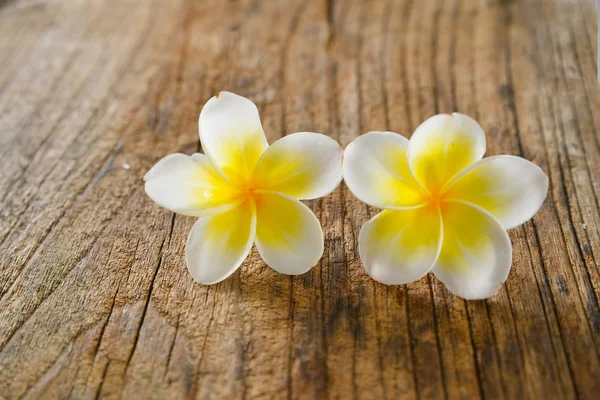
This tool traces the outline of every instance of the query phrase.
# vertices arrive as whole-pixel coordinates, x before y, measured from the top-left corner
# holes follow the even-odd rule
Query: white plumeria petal
[[[439,194],[449,180],[462,170],[482,158],[486,149],[486,143],[485,134],[477,122],[468,116],[457,113],[450,114],[442,114],[431,117],[424,122],[416,129],[409,142],[408,163],[415,178],[421,185],[433,195]]]
[[[201,218],[196,222],[189,235],[186,246],[186,261],[188,269],[195,280],[204,284],[212,284],[220,282],[235,272],[247,257],[252,247],[256,229],[256,218],[251,200],[247,199],[237,207],[224,213],[208,217]]]
[[[365,270],[374,280],[386,284],[400,284],[409,283],[421,278],[430,271],[438,257],[442,241],[442,220],[438,207],[433,204],[422,207],[404,210],[384,210],[362,226],[359,236],[359,253]]]
[[[548,177],[539,167],[527,160],[519,157],[507,155],[502,155],[486,158],[477,162],[457,176],[449,186],[444,195],[444,199],[456,199],[466,201],[484,208],[497,218],[504,229],[509,229],[517,226],[529,220],[538,211],[546,197],[548,189]]]
[[[241,183],[247,181],[251,176],[256,163],[264,151],[269,147],[261,123],[256,105],[248,99],[230,92],[222,91],[207,102],[201,112],[199,120],[199,130],[200,138],[204,152],[209,158],[213,164],[217,168],[233,183]]]
[[[323,253],[324,247],[324,239],[321,225],[312,211],[305,205],[297,200],[283,194],[272,192],[260,192],[255,195],[257,220],[256,241],[257,248],[264,261],[273,269],[283,274],[294,275],[302,274],[308,271],[317,264]]]
[[[198,217],[222,212],[232,208],[237,204],[239,197],[237,190],[221,177],[211,165],[207,158],[201,154],[196,154],[192,156],[177,153],[166,156],[162,159],[149,170],[144,177],[146,192],[151,199],[163,207],[181,214]]]
[[[387,209],[396,209],[421,205],[426,201],[425,194],[410,172],[407,160],[408,140],[399,134],[388,132],[369,132],[357,138],[347,146],[344,155],[343,169],[344,179],[348,187],[355,196],[364,202],[375,207]]]
[[[338,186],[342,179],[342,162],[343,150],[335,140],[323,134],[302,132],[286,136],[272,144],[263,154],[256,166],[253,177],[253,181],[256,186],[265,189],[282,193],[298,199],[312,199],[324,196],[330,193]]]
[[[487,211],[479,207],[458,201],[446,201],[441,206],[443,218],[443,243],[439,257],[432,271],[446,286],[454,294],[468,300],[488,298],[496,293],[507,278],[510,270],[512,258],[512,247],[508,235],[497,220]]]

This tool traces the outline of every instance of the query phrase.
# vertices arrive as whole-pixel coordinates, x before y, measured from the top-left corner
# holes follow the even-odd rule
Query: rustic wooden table
[[[151,1],[3,0],[0,9],[0,398],[195,398],[199,399],[276,398],[588,398],[600,394],[600,91],[596,85],[596,19],[593,0],[437,1],[380,0],[296,1]],[[377,211],[356,200],[342,184],[332,195],[308,203],[321,219],[326,237],[326,251],[319,265],[301,277],[282,276],[265,266],[255,250],[239,272],[212,287],[194,283],[184,265],[184,243],[194,219],[175,215],[157,206],[144,194],[142,176],[160,157],[173,152],[198,152],[197,120],[201,107],[209,97],[224,88],[249,97],[258,104],[269,140],[302,130],[328,133],[344,145],[368,130],[392,130],[408,136],[423,119],[436,113],[458,111],[477,118],[488,134],[488,154],[518,154],[540,165],[551,178],[548,199],[533,220],[509,233],[514,246],[513,269],[501,292],[487,301],[468,302],[453,296],[431,275],[414,284],[393,287],[377,284],[364,273],[357,252],[357,234],[361,224]]]

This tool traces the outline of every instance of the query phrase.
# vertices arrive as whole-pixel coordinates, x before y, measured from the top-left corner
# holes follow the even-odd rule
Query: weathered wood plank
[[[100,2],[8,0],[0,5],[0,397],[15,398],[592,398],[600,392],[600,95],[596,82],[597,27],[593,0],[565,1],[392,0],[306,1],[112,1]],[[476,117],[488,134],[488,154],[517,154],[538,163],[550,176],[549,198],[533,220],[510,232],[513,248],[513,270],[501,291],[488,301],[468,302],[453,296],[432,275],[410,285],[387,287],[372,281],[362,269],[357,249],[358,229],[377,211],[359,202],[343,185],[328,197],[307,203],[321,220],[325,235],[325,254],[318,266],[302,277],[281,276],[264,265],[256,251],[233,277],[212,287],[194,284],[185,267],[183,246],[194,219],[175,215],[154,205],[144,193],[141,177],[158,159],[171,152],[198,152],[197,117],[204,102],[218,90],[230,90],[252,98],[259,107],[269,142],[296,131],[325,132],[345,146],[366,130],[392,130],[408,137],[421,121],[435,113],[457,111]]]

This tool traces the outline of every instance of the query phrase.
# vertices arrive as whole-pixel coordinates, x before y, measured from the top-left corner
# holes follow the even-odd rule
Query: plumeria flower
[[[190,232],[186,246],[186,264],[194,279],[205,284],[217,283],[227,278],[243,263],[255,243],[262,258],[270,267],[283,274],[303,274],[312,268],[322,256],[324,245],[323,233],[319,221],[310,209],[298,200],[322,197],[332,192],[342,180],[342,160],[343,150],[336,141],[322,134],[304,132],[288,135],[269,146],[262,127],[257,108],[250,100],[229,92],[222,92],[207,102],[200,114],[199,123],[200,140],[205,154],[171,154],[159,161],[145,176],[145,189],[150,198],[163,207],[184,215],[200,217]]]
[[[432,116],[417,128],[410,140],[392,132],[370,132],[355,139],[346,149],[343,166],[344,180],[355,196],[370,205],[384,210],[362,226],[359,236],[359,253],[367,273],[374,279],[385,284],[405,284],[419,279],[431,271],[441,280],[452,293],[466,299],[483,299],[495,294],[507,278],[511,266],[512,246],[506,230],[517,226],[532,218],[544,201],[548,187],[548,178],[540,168],[523,158],[507,155],[494,156],[482,159],[486,149],[485,135],[478,123],[469,117],[456,113]]]

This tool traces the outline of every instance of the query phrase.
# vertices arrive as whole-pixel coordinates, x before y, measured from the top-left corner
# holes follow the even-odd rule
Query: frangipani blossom
[[[298,200],[322,197],[332,192],[342,180],[342,160],[343,150],[336,141],[322,134],[304,132],[287,135],[269,147],[262,127],[257,108],[250,100],[229,92],[222,92],[207,102],[200,114],[199,123],[200,140],[205,154],[171,154],[162,159],[145,175],[145,189],[150,198],[160,205],[174,212],[199,218],[189,235],[186,246],[186,261],[188,269],[195,280],[205,284],[220,282],[236,271],[246,258],[255,242],[262,259],[271,267],[282,274],[303,274],[312,268],[322,256],[324,245],[323,233],[319,221],[309,208]]]
[[[355,196],[366,203],[384,210],[362,226],[359,236],[359,253],[366,271],[374,279],[385,284],[403,284],[418,280],[431,270],[454,294],[467,299],[480,299],[489,297],[496,293],[507,278],[511,267],[512,247],[506,230],[517,226],[532,218],[544,201],[548,187],[548,178],[539,167],[520,157],[501,155],[482,159],[486,149],[485,135],[478,123],[469,117],[456,113],[437,115],[430,118],[420,125],[409,140],[393,132],[370,132],[355,139],[346,149],[343,166],[344,180]]]

